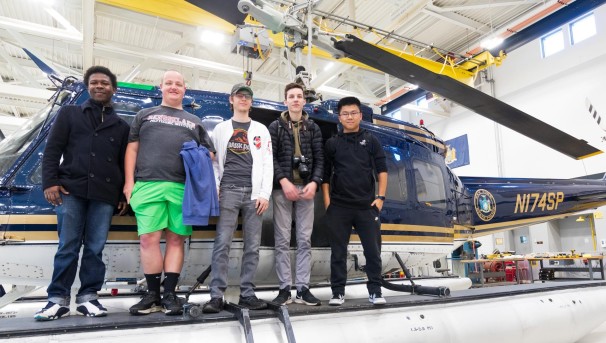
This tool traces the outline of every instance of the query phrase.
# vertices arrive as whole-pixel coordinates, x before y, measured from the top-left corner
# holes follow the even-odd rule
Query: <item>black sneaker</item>
[[[81,304],[76,308],[77,312],[82,315],[92,317],[102,317],[107,315],[107,309],[101,305],[97,299],[94,299]]]
[[[70,315],[70,311],[69,307],[65,306],[61,306],[53,302],[49,301],[46,306],[35,314],[34,319],[37,321],[48,321],[58,319],[62,317]]]
[[[240,296],[239,300],[238,305],[245,307],[251,310],[259,310],[266,309],[268,304],[264,301],[259,299],[254,295],[253,296],[245,297]]]
[[[202,311],[204,313],[218,313],[222,311],[224,306],[222,298],[211,298],[211,300],[204,304]]]
[[[282,305],[289,304],[293,303],[292,302],[290,288],[291,287],[287,287],[279,290],[279,293],[276,298],[271,301],[275,303]]]
[[[314,296],[312,294],[308,288],[304,287],[303,287],[301,291],[297,291],[297,294],[295,299],[295,303],[303,304],[311,306],[319,306],[321,305],[321,301]]]
[[[173,292],[167,292],[163,297],[161,301],[162,311],[167,315],[181,315],[183,312],[183,306],[185,302],[185,299],[179,297]]]
[[[339,306],[343,304],[345,300],[345,298],[343,294],[339,294],[335,293],[331,299],[329,301],[329,305],[332,306]]]
[[[161,311],[161,301],[160,297],[158,293],[152,291],[148,291],[147,293],[142,296],[140,302],[130,307],[129,312],[133,315],[144,315],[152,313]]]

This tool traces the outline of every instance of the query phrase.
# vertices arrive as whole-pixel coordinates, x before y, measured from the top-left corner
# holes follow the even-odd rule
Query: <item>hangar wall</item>
[[[544,59],[541,55],[540,39],[531,42],[509,54],[500,67],[493,68],[494,92],[496,97],[575,137],[585,140],[601,150],[606,151],[606,141],[601,141],[606,134],[591,118],[586,105],[587,98],[606,120],[606,65],[606,5],[594,10],[597,35],[571,46],[568,24],[563,27],[565,42],[565,49]],[[575,160],[553,150],[463,108],[456,106],[451,113],[451,118],[429,125],[430,129],[445,140],[468,134],[471,165],[453,169],[458,176],[489,176],[555,178],[571,178],[606,172],[606,153],[582,160]],[[588,252],[594,249],[588,222],[575,222],[579,215],[552,222],[515,230],[511,233],[496,234],[482,239],[481,253],[490,253],[496,248],[500,250],[515,250],[519,252],[568,251],[573,248],[580,252]],[[601,240],[606,240],[606,219],[595,219],[598,252],[606,252],[606,248],[601,247]],[[481,90],[491,94],[491,84],[483,80]],[[528,236],[528,243],[520,244],[520,236]],[[503,245],[495,246],[496,237],[503,238]],[[606,214],[606,206],[597,210]]]
[[[565,49],[547,58],[541,58],[540,40],[536,40],[510,53],[500,67],[493,68],[496,97],[575,137],[587,140],[591,144],[606,151],[606,143],[600,140],[606,133],[597,126],[589,116],[584,99],[589,98],[599,111],[606,117],[606,99],[603,95],[606,88],[606,79],[598,75],[606,75],[606,17],[606,5],[595,10],[597,35],[570,47],[566,25],[564,29],[567,40]],[[455,169],[457,175],[499,176],[498,169],[494,164],[499,153],[502,157],[503,177],[534,177],[569,178],[604,172],[606,164],[606,153],[580,161],[572,159],[506,128],[499,125],[501,136],[500,151],[495,140],[495,123],[467,110],[457,106],[453,111],[450,119],[431,125],[430,129],[445,140],[468,133],[471,165]],[[482,90],[489,93],[489,83],[483,82]]]

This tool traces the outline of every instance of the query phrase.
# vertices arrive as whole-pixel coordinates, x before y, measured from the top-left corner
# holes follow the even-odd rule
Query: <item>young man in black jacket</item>
[[[275,236],[275,252],[276,270],[280,283],[279,295],[272,301],[281,304],[291,304],[291,290],[292,282],[290,256],[292,217],[293,207],[295,212],[296,236],[297,247],[296,254],[295,284],[297,291],[295,302],[312,306],[320,305],[321,301],[311,294],[309,287],[311,267],[311,237],[314,219],[314,198],[317,190],[322,182],[324,162],[321,131],[318,127],[303,109],[306,102],[302,86],[296,83],[291,83],[285,86],[285,100],[288,110],[283,112],[280,117],[270,124],[269,129],[272,141],[274,174],[274,189],[272,193]]]
[[[105,316],[107,310],[97,301],[97,293],[104,283],[105,267],[102,255],[115,207],[125,213],[126,204],[121,195],[123,184],[123,160],[128,139],[129,125],[112,110],[111,99],[117,88],[117,77],[106,67],[94,66],[85,71],[84,80],[91,98],[81,105],[65,106],[60,109],[47,141],[42,162],[44,195],[47,201],[56,207],[58,226],[59,246],[55,256],[52,280],[47,290],[49,303],[34,316],[37,321],[53,320],[69,315],[70,291],[77,271],[80,248],[84,245],[79,275],[81,285],[76,298],[78,313],[93,317]]]
[[[338,102],[338,116],[343,129],[337,136],[329,139],[325,146],[325,166],[324,181],[322,185],[331,249],[331,286],[333,295],[328,304],[335,306],[343,304],[347,277],[347,247],[349,243],[352,226],[360,237],[366,261],[365,269],[368,277],[367,287],[369,294],[369,301],[375,305],[386,304],[381,292],[381,236],[379,215],[385,199],[387,180],[386,158],[381,145],[377,138],[367,131],[359,127],[362,117],[360,101],[354,97],[345,97]],[[375,172],[378,177],[378,192],[375,194]]]

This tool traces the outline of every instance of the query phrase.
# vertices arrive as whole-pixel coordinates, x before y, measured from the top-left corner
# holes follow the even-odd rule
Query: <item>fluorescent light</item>
[[[500,37],[495,37],[487,39],[484,40],[480,43],[481,47],[485,48],[486,49],[492,49],[498,46],[503,43],[504,39]]]
[[[215,45],[219,45],[224,41],[225,37],[222,33],[216,32],[215,31],[203,30],[201,34],[200,38],[202,42],[211,44]]]
[[[49,6],[49,7],[54,5],[55,1],[56,0],[29,0],[32,2],[39,3],[43,5]]]
[[[328,71],[330,69],[334,66],[334,62],[329,62],[323,69],[324,71]]]

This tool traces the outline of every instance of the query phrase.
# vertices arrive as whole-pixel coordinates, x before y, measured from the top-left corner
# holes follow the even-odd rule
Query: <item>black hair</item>
[[[90,77],[92,74],[99,73],[104,74],[109,77],[113,88],[115,91],[118,87],[117,86],[117,79],[116,75],[111,72],[108,68],[101,66],[93,66],[88,69],[87,70],[84,75],[84,82],[88,88],[88,86]]]
[[[360,100],[356,97],[344,97],[339,100],[337,107],[337,111],[339,114],[341,109],[343,106],[352,105],[356,105],[360,111],[361,109],[361,104]]]

